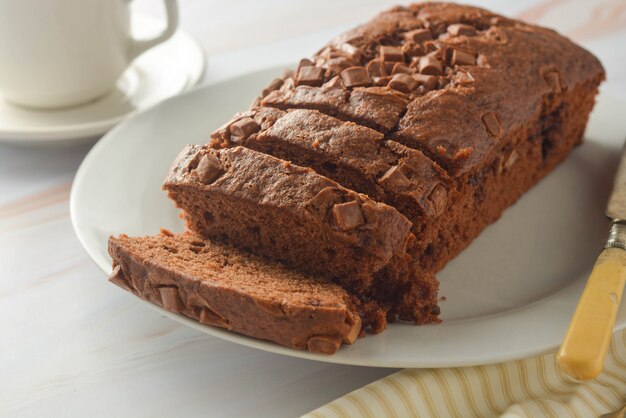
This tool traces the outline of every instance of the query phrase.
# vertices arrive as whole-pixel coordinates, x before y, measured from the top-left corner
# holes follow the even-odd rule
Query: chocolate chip
[[[411,43],[406,43],[402,46],[402,50],[406,56],[413,57],[422,56],[426,54],[426,50],[421,46],[417,44]]]
[[[259,131],[260,127],[252,118],[248,117],[244,117],[230,125],[229,129],[231,136],[231,142],[239,142],[245,139],[251,135]]]
[[[115,265],[111,274],[108,280],[112,283],[128,291],[133,291],[132,286],[127,279],[124,274],[122,270],[120,265]]]
[[[475,80],[471,73],[470,73],[466,71],[458,71],[455,76],[454,79],[455,82],[461,85],[468,85],[474,83]]]
[[[341,72],[341,77],[346,88],[367,86],[372,84],[372,81],[363,67],[351,67],[346,69]]]
[[[338,46],[339,50],[346,54],[348,56],[352,58],[356,58],[361,52],[362,51],[358,48],[349,43],[342,43],[342,44]]]
[[[165,228],[160,228],[160,235],[166,236],[169,237],[173,237],[174,235],[175,234],[171,231]]]
[[[340,76],[335,76],[335,77],[331,79],[331,80],[324,84],[324,88],[332,89],[333,88],[337,88],[344,89],[345,87]]]
[[[366,67],[366,70],[369,76],[373,78],[376,77],[382,77],[387,76],[387,73],[384,61],[378,59],[374,59],[369,62]]]
[[[418,69],[421,74],[434,75],[438,75],[442,74],[442,65],[440,61],[431,55],[426,55],[419,59]]]
[[[403,63],[396,63],[393,68],[391,74],[393,75],[402,73],[405,74],[409,74],[412,72],[408,66],[407,66]]]
[[[340,193],[337,188],[331,187],[326,187],[318,192],[315,196],[305,203],[305,207],[309,210],[314,212],[327,214],[330,209],[332,205],[341,199]]]
[[[387,46],[379,46],[379,54],[383,60],[383,61],[392,62],[404,61],[404,54],[402,51],[401,47]]]
[[[404,36],[405,40],[410,42],[419,43],[432,39],[432,35],[429,29],[417,29],[405,33]]]
[[[314,64],[310,59],[304,58],[302,59],[301,59],[297,68],[297,73],[303,67],[315,66],[314,65]]]
[[[453,49],[451,57],[451,65],[476,65],[476,59],[475,54],[470,52],[458,49]]]
[[[391,76],[385,76],[383,77],[374,77],[373,79],[374,85],[379,86],[387,86],[390,80],[391,80]]]
[[[405,188],[411,185],[411,182],[405,175],[401,170],[399,166],[392,166],[378,181],[384,186],[389,186],[393,188],[400,189]]]
[[[223,174],[223,171],[220,162],[216,156],[212,154],[205,154],[200,160],[197,166],[193,172],[203,184],[208,184],[212,183]]]
[[[514,164],[518,158],[518,153],[514,150],[512,150],[508,156],[504,159],[503,168],[505,170],[507,170],[511,168]]]
[[[336,204],[333,206],[332,213],[335,223],[341,230],[346,231],[353,229],[364,224],[364,219],[359,204],[355,200],[350,202]]]
[[[293,78],[285,78],[283,84],[280,88],[280,91],[285,92],[287,92],[295,88],[295,82]]]
[[[401,73],[393,76],[390,81],[388,86],[393,89],[405,93],[409,93],[415,89],[418,85],[418,82],[414,78],[407,74]]]
[[[562,92],[562,88],[559,73],[555,71],[551,71],[544,74],[544,79],[550,88],[554,93],[560,93]]]
[[[448,25],[447,32],[452,36],[462,36],[460,35],[472,36],[476,34],[476,29],[472,26],[464,24],[453,24],[449,26]]]
[[[446,206],[447,202],[447,197],[448,193],[445,187],[441,184],[437,184],[432,190],[427,198],[430,204],[435,216],[440,215],[444,210]]]
[[[277,90],[282,86],[284,82],[282,79],[278,78],[276,79],[275,79],[262,91],[262,95],[263,97],[267,96],[270,92]]]
[[[161,300],[161,304],[163,308],[169,311],[178,313],[184,310],[184,305],[180,297],[179,290],[175,287],[160,287],[159,290]]]
[[[200,312],[198,316],[198,321],[203,324],[218,326],[224,328],[230,329],[229,321],[222,317],[211,309],[204,307],[200,307]]]
[[[397,62],[385,62],[385,68],[388,75],[391,75],[392,71],[396,64],[397,66]]]
[[[476,60],[477,65],[486,67],[490,67],[489,66],[488,60],[486,56],[482,54],[479,54]]]
[[[324,354],[334,354],[341,345],[341,338],[336,336],[317,335],[310,338],[307,342],[307,348],[310,352]]]
[[[322,68],[311,66],[305,66],[299,68],[297,75],[296,80],[297,85],[306,85],[315,87],[321,85],[323,81],[324,77],[324,71]]]
[[[353,344],[356,340],[361,331],[362,323],[361,318],[357,315],[353,316],[349,314],[347,319],[351,320],[351,327],[348,333],[343,337],[342,342],[346,344]]]
[[[326,70],[328,78],[331,78],[341,73],[341,71],[354,65],[354,61],[349,58],[343,57],[334,58],[329,60],[323,65]]]
[[[434,87],[435,81],[436,83],[436,79],[434,76],[421,74],[413,74],[412,77],[418,84],[418,85],[422,85],[427,86],[430,88]]]
[[[498,137],[502,134],[502,128],[499,120],[496,114],[492,112],[488,112],[483,115],[482,118],[483,123],[488,132],[493,136]]]
[[[503,26],[510,26],[515,25],[513,21],[507,18],[501,17],[492,17],[489,21],[490,25]]]

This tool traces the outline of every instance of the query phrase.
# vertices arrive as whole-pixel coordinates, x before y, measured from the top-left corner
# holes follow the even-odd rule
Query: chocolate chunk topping
[[[297,75],[296,81],[297,85],[306,85],[315,87],[321,85],[323,81],[324,77],[324,71],[322,68],[311,66],[304,66],[299,68]]]
[[[362,321],[360,317],[356,315],[351,315],[347,317],[352,320],[352,325],[349,332],[343,338],[343,343],[348,344],[353,344],[356,340],[361,331],[362,325]]]
[[[476,59],[475,54],[470,52],[458,49],[453,49],[451,57],[451,65],[476,65]]]
[[[278,78],[276,79],[275,79],[262,91],[262,95],[263,97],[267,96],[270,92],[277,90],[282,86],[284,82],[282,79]]]
[[[388,75],[384,61],[376,59],[369,62],[366,67],[367,72],[371,78],[378,77],[383,77]]]
[[[202,307],[198,309],[201,309],[200,313],[198,317],[198,321],[204,324],[217,326],[225,328],[230,329],[230,325],[228,321],[212,310],[206,307]]]
[[[402,48],[403,51],[406,56],[413,57],[422,56],[426,54],[426,50],[421,46],[419,44],[409,43],[405,43]]]
[[[311,352],[315,353],[328,354],[334,354],[341,345],[341,338],[336,336],[332,336],[318,335],[310,338],[307,342],[307,349]]]
[[[420,58],[418,66],[420,73],[430,75],[438,75],[442,74],[442,66],[441,62],[432,55],[427,55]]]
[[[367,86],[372,84],[372,79],[368,75],[366,71],[363,67],[351,67],[346,69],[341,72],[341,77],[346,88],[359,87]]]
[[[420,85],[424,85],[430,88],[434,87],[435,81],[436,83],[436,78],[433,76],[421,74],[413,74],[412,76],[415,81]]]
[[[555,71],[551,71],[544,74],[544,78],[546,82],[551,89],[554,93],[560,93],[562,92],[562,88],[559,74]]]
[[[388,85],[392,89],[405,93],[409,93],[415,89],[418,85],[418,82],[414,78],[407,74],[401,73],[393,76],[391,80]]]
[[[489,66],[488,60],[486,56],[482,54],[479,54],[476,60],[477,65],[486,67],[490,67]]]
[[[391,80],[391,76],[386,76],[382,77],[374,77],[373,80],[375,85],[378,86],[384,86],[388,85],[389,81]]]
[[[462,36],[460,35],[472,36],[476,34],[476,29],[472,26],[464,24],[453,24],[449,26],[448,25],[447,32],[452,36]]]
[[[340,51],[344,53],[344,56],[347,56],[351,58],[355,58],[359,56],[361,52],[359,48],[356,47],[349,43],[343,43],[338,47]]]
[[[216,156],[212,154],[205,154],[200,160],[197,166],[194,171],[195,174],[202,183],[207,184],[213,183],[217,178],[223,174],[223,171],[220,162]]]
[[[354,61],[352,59],[344,57],[340,57],[336,58],[333,58],[329,60],[324,64],[324,68],[326,68],[327,74],[329,78],[339,75],[341,71],[354,65]]]
[[[475,80],[471,73],[470,73],[466,71],[459,71],[458,71],[456,75],[455,73],[454,80],[457,84],[464,85],[468,85],[474,83]]]
[[[482,119],[486,129],[492,136],[499,137],[502,133],[502,128],[499,120],[496,114],[492,112],[488,112],[483,115]]]
[[[297,71],[298,71],[303,67],[314,66],[314,64],[310,59],[304,58],[300,60]]]
[[[120,265],[115,265],[111,274],[108,280],[112,283],[128,291],[132,291],[132,285],[128,281],[125,276],[122,270]]]
[[[324,87],[329,88],[335,88],[344,89],[345,87],[342,80],[340,76],[338,75],[331,79],[331,80],[324,84]]]
[[[432,39],[432,35],[429,29],[417,29],[405,33],[404,36],[405,40],[410,42],[419,43]]]
[[[390,62],[399,62],[397,61],[404,62],[404,54],[401,47],[385,46],[379,46],[379,53],[383,61]]]
[[[180,297],[178,289],[174,287],[160,287],[159,291],[163,308],[169,311],[178,313],[184,310],[184,305]]]
[[[411,182],[405,175],[401,170],[399,166],[394,166],[389,169],[379,180],[380,183],[393,188],[400,189],[410,186]]]
[[[430,203],[435,216],[441,215],[446,206],[448,193],[445,187],[441,184],[437,184],[432,190],[428,196],[428,200]]]
[[[393,68],[391,74],[393,75],[401,73],[407,74],[411,74],[411,72],[410,68],[403,63],[396,63]]]
[[[353,229],[364,224],[364,219],[359,204],[355,200],[350,202],[336,204],[333,206],[332,213],[335,223],[341,230],[346,231]]]
[[[503,169],[507,170],[511,168],[518,158],[518,153],[514,150],[512,150],[509,155],[505,158],[503,165]]]
[[[244,117],[230,125],[229,129],[231,136],[231,142],[238,142],[259,131],[260,127],[252,118],[248,117]]]

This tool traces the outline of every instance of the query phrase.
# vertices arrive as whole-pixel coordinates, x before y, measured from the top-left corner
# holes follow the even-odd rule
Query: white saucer
[[[55,110],[42,110],[19,107],[8,103],[0,99],[0,142],[31,145],[42,144],[63,144],[85,140],[103,134],[126,117],[190,88],[198,82],[203,74],[205,63],[205,55],[198,43],[186,32],[179,30],[169,40],[151,49],[136,59],[119,79],[116,88],[105,96],[85,105]],[[164,22],[145,16],[140,15],[133,18],[133,37],[146,38],[161,30]]]
[[[386,332],[365,338],[331,356],[293,350],[205,325],[149,304],[161,313],[198,330],[241,344],[281,354],[336,363],[385,367],[448,367],[491,363],[527,357],[556,349],[562,339],[587,277],[608,231],[608,224],[603,213],[626,131],[626,122],[620,113],[625,104],[602,93],[592,115],[586,134],[586,142],[549,176],[525,195],[440,273],[441,293],[447,300],[441,302],[443,324],[418,327],[406,324],[392,324]],[[177,210],[161,189],[161,184],[174,158],[186,143],[206,143],[209,133],[251,102],[255,94],[279,73],[279,68],[249,74],[201,88],[168,100],[120,124],[98,143],[85,158],[75,178],[70,201],[72,222],[79,238],[90,255],[105,272],[110,273],[111,261],[107,251],[107,239],[110,234],[144,235],[157,233],[160,226],[179,232],[184,228]],[[622,304],[615,329],[626,329],[626,304]]]

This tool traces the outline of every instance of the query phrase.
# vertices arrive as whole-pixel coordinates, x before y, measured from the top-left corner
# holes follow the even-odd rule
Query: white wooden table
[[[0,145],[0,417],[149,417],[162,416],[295,417],[394,370],[331,365],[279,356],[235,345],[186,328],[154,312],[108,283],[104,274],[92,263],[75,237],[69,221],[68,200],[72,177],[91,145],[61,148],[20,148]],[[393,1],[290,0],[252,1],[181,0],[181,26],[196,36],[207,52],[209,60],[205,83],[254,69],[289,62],[314,52],[325,40],[397,2]],[[622,0],[585,1],[581,0],[556,0],[504,2],[484,1],[482,6],[559,29],[597,54],[607,68],[609,80],[602,88],[626,101],[626,2]],[[159,0],[140,0],[134,6],[134,10],[161,17]]]

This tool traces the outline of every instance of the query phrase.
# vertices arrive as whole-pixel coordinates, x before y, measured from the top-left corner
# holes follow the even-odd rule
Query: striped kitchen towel
[[[306,415],[305,418],[412,417],[504,417],[508,418],[529,417],[574,417],[578,418],[595,417],[617,410],[626,404],[626,330],[615,334],[605,364],[603,373],[593,381],[579,382],[568,377],[557,368],[554,354],[492,365],[443,369],[406,369],[363,387],[336,400]]]

